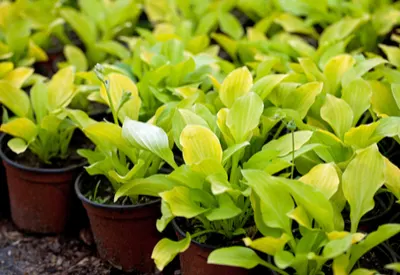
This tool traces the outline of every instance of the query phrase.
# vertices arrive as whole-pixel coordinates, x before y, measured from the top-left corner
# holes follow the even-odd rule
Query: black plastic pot
[[[64,231],[71,213],[73,197],[73,184],[76,176],[85,163],[75,165],[59,169],[35,168],[22,165],[12,160],[9,155],[13,153],[7,147],[7,140],[10,138],[4,134],[0,139],[0,156],[3,160],[7,176],[7,181],[9,193],[11,214],[12,219],[18,228],[24,231],[39,233],[60,233]]]
[[[155,268],[151,255],[154,247],[161,238],[161,234],[156,230],[156,222],[160,215],[160,199],[148,203],[133,205],[107,205],[98,203],[91,201],[82,194],[81,189],[82,183],[87,180],[91,180],[89,176],[83,171],[76,180],[75,185],[75,191],[86,210],[90,221],[91,228],[97,248],[100,257],[109,262],[117,268],[126,271],[139,271],[145,273],[154,272]]]

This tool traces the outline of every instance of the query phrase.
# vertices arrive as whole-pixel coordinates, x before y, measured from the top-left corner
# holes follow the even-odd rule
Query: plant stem
[[[292,142],[292,158],[291,175],[291,179],[293,179],[294,175],[294,169],[295,165],[294,161],[295,157],[295,145],[294,134],[294,130],[291,130]]]
[[[285,125],[283,122],[282,122],[277,131],[273,137],[273,140],[277,139],[283,129],[284,129]]]

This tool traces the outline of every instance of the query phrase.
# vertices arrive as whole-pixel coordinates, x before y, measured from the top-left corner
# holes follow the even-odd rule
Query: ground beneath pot
[[[117,275],[132,274],[139,275],[136,273],[125,273],[113,268],[99,259],[93,246],[84,243],[91,243],[90,236],[87,232],[83,231],[77,236],[40,236],[23,234],[17,231],[14,225],[7,219],[0,219],[0,275],[43,275],[50,274],[65,275],[69,274],[80,275],[86,274],[101,275]],[[179,271],[172,273],[179,274]],[[160,273],[148,274],[153,275]],[[164,274],[167,275],[175,275],[173,274]]]

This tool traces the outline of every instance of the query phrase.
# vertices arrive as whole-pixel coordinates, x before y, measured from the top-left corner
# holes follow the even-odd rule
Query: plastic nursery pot
[[[92,202],[82,194],[81,189],[82,183],[86,180],[90,180],[89,176],[84,172],[77,177],[75,185],[75,191],[78,197],[82,202],[87,212],[95,242],[100,257],[119,269],[126,271],[138,271],[144,273],[152,273],[155,269],[154,261],[151,258],[152,251],[157,242],[161,239],[161,235],[156,228],[156,220],[161,216],[160,209],[160,200],[156,200],[148,203],[135,205],[108,205]]]
[[[199,243],[193,240],[192,240],[190,245],[188,249],[184,252],[180,253],[180,257],[181,275],[190,275],[194,274],[199,275],[245,275],[249,274],[249,271],[245,269],[234,267],[218,265],[210,264],[207,263],[207,259],[210,253],[218,247]],[[179,240],[184,238],[186,234],[184,233],[178,225],[174,219],[172,223],[175,230],[177,236]]]
[[[11,151],[5,150],[7,141],[6,134],[0,137],[0,155],[3,160],[6,172],[10,203],[11,217],[16,226],[21,230],[34,233],[62,233],[65,229],[70,215],[71,205],[73,194],[73,184],[76,176],[83,164],[71,166],[62,169],[40,168],[34,168],[22,165],[12,160],[9,155]]]

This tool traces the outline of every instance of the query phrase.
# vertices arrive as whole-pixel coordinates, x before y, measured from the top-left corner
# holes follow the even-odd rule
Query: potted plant
[[[160,201],[158,193],[169,189],[169,181],[162,175],[157,174],[164,163],[159,155],[143,150],[140,146],[130,143],[120,125],[121,121],[133,121],[138,119],[141,101],[135,84],[125,75],[114,73],[103,76],[101,66],[97,66],[95,70],[102,82],[100,94],[111,110],[113,122],[104,121],[98,122],[90,118],[81,110],[69,110],[69,116],[82,130],[85,135],[95,144],[95,150],[81,149],[77,153],[86,158],[89,164],[86,168],[86,173],[81,174],[76,181],[75,190],[83,204],[88,214],[91,227],[100,257],[106,260],[116,267],[126,271],[134,270],[147,273],[154,271],[154,264],[150,257],[152,249],[161,237],[156,228],[156,221],[160,214]],[[128,184],[135,186],[134,190],[127,195],[115,197],[116,192]],[[166,135],[161,137],[158,144],[161,151],[165,152],[169,150],[169,143]],[[160,130],[155,126],[149,125],[150,130],[144,134],[150,139]],[[172,153],[165,160],[170,166],[176,167]],[[142,131],[138,128],[130,131]]]
[[[157,222],[157,227],[161,232],[172,221],[179,241],[164,239],[157,244],[152,254],[157,266],[161,270],[180,253],[181,269],[184,274],[246,274],[245,270],[207,265],[206,260],[209,253],[219,247],[233,245],[239,240],[241,235],[251,236],[255,233],[250,206],[249,189],[243,185],[240,170],[244,163],[259,146],[256,140],[265,140],[274,122],[264,119],[263,112],[264,107],[261,97],[253,91],[252,77],[247,68],[239,68],[230,73],[219,87],[219,99],[222,106],[217,115],[207,116],[202,113],[196,113],[197,105],[181,107],[174,112],[171,133],[176,144],[182,150],[185,163],[166,177],[176,183],[172,188],[159,194],[162,200],[161,210],[163,215]],[[146,134],[151,130],[147,124],[127,120],[123,126],[123,132],[130,142],[137,144],[151,152],[161,154],[155,138],[149,139]],[[127,184],[117,192],[117,197],[129,194],[135,187]],[[271,269],[277,269],[270,264]]]
[[[384,183],[392,184],[394,179],[385,170],[385,160],[375,144],[359,151],[342,174],[336,165],[332,163],[320,164],[311,169],[307,174],[296,180],[288,179],[281,176],[272,176],[266,172],[253,169],[247,169],[242,171],[247,183],[252,189],[252,203],[258,228],[265,237],[252,240],[248,238],[243,239],[246,245],[256,250],[273,256],[275,265],[289,273],[292,268],[299,274],[318,274],[322,272],[330,274],[358,274],[362,272],[369,274],[365,269],[354,269],[361,257],[376,246],[400,232],[400,224],[388,224],[382,225],[374,232],[367,234],[357,231],[359,222],[363,215],[373,208],[373,198],[375,193]],[[268,264],[249,248],[239,247],[232,247],[218,250],[212,253],[208,259],[210,263],[236,266],[251,268],[259,264],[268,266]],[[343,218],[340,213],[340,205],[347,202],[351,205],[351,232],[345,232]],[[277,213],[274,215],[265,215],[261,213]],[[232,258],[241,260],[231,262]]]
[[[71,141],[75,127],[66,116],[65,108],[71,100],[75,92],[73,83],[74,73],[71,66],[58,72],[48,83],[38,82],[31,88],[29,97],[24,91],[12,86],[8,81],[0,80],[0,102],[16,116],[9,118],[3,114],[3,123],[0,130],[9,135],[2,135],[0,153],[6,168],[11,207],[11,213],[14,223],[22,230],[40,233],[58,233],[63,231],[67,222],[72,194],[73,183],[75,175],[83,165],[84,161],[74,153],[73,145]]]

